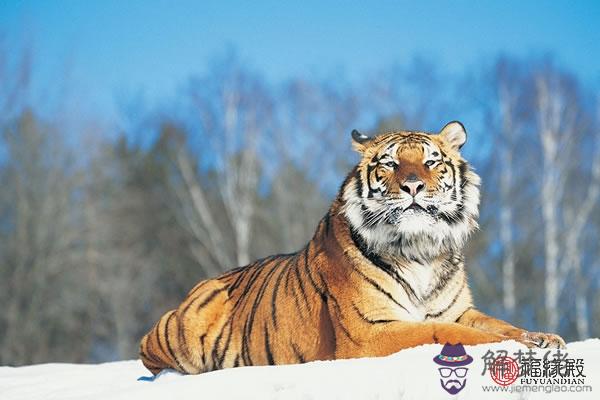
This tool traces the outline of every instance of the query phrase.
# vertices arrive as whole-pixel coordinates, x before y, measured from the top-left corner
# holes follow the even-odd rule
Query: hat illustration
[[[466,354],[465,350],[462,344],[459,343],[455,345],[450,344],[446,343],[443,348],[440,354],[433,358],[434,362],[440,365],[454,367],[467,365],[471,363],[473,359],[470,355]]]

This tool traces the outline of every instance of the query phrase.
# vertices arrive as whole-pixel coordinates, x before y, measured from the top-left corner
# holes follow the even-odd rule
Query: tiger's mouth
[[[427,210],[423,207],[414,201],[410,204],[410,205],[403,210],[403,212],[405,212],[409,210],[413,210],[416,212],[427,212]]]
[[[435,216],[438,212],[438,208],[432,205],[428,205],[426,208],[415,202],[414,201],[413,203],[404,209],[398,208],[391,212],[389,216],[387,216],[386,221],[389,224],[395,225],[401,220],[403,216],[411,215],[426,214],[431,216]]]
[[[403,212],[406,212],[410,210],[414,211],[416,213],[424,212],[429,214],[434,215],[438,212],[438,208],[432,205],[428,205],[427,207],[424,207],[417,203],[417,202],[413,201],[410,205],[403,210]]]

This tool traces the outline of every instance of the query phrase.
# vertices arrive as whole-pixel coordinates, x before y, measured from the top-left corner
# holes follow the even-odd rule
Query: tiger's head
[[[479,178],[470,168],[459,152],[467,137],[464,127],[460,122],[450,122],[437,135],[420,132],[404,131],[382,134],[371,138],[356,131],[352,131],[353,147],[363,156],[342,188],[343,210],[354,234],[358,234],[369,250],[379,253],[395,254],[410,259],[430,259],[446,252],[460,250],[471,232],[477,228],[479,197]]]

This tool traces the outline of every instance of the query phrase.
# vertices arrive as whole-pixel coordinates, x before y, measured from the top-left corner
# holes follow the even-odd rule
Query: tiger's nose
[[[405,180],[401,186],[401,189],[407,193],[414,197],[417,194],[424,189],[424,182],[418,179],[415,175],[411,175]]]

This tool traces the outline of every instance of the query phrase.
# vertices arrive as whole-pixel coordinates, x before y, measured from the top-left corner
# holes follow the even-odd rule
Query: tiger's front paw
[[[518,340],[520,342],[531,348],[533,347],[544,348],[559,348],[563,349],[566,348],[565,341],[558,335],[549,333],[535,332],[524,332]]]

